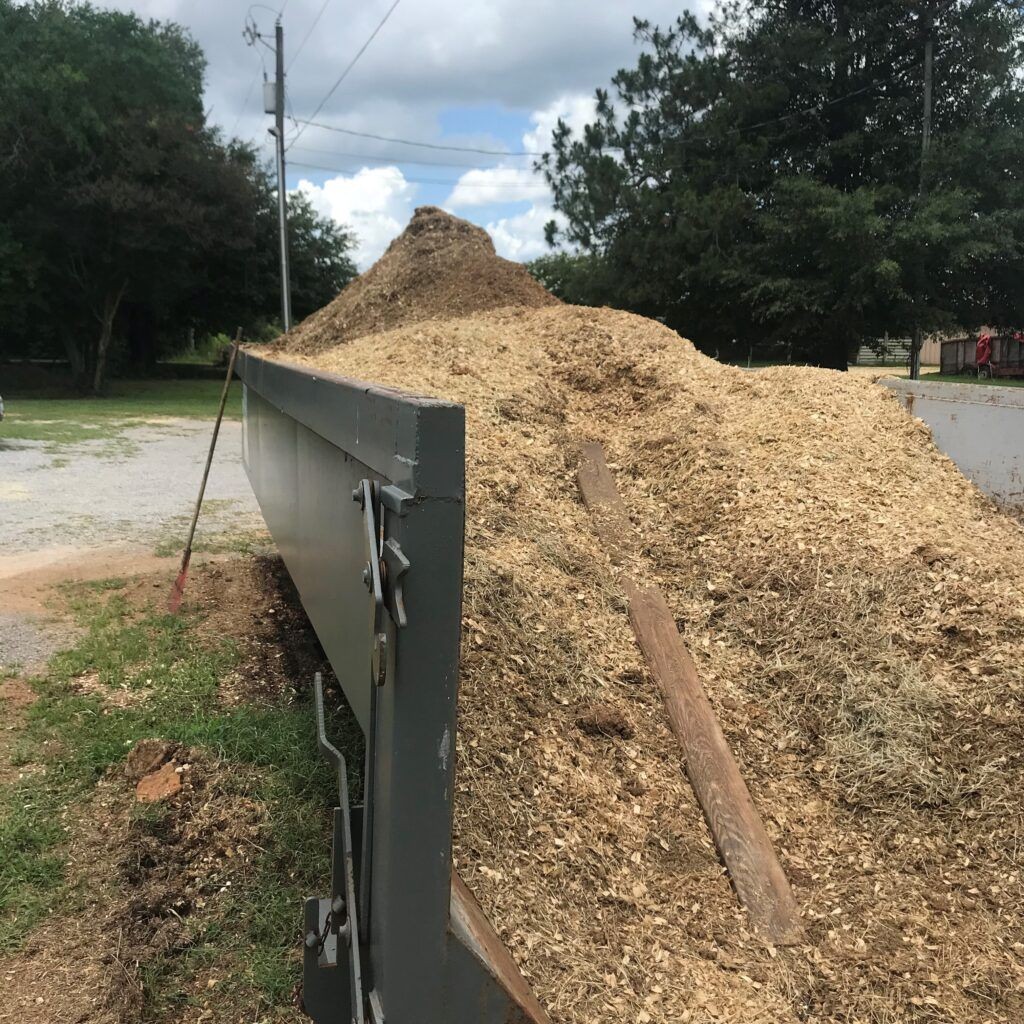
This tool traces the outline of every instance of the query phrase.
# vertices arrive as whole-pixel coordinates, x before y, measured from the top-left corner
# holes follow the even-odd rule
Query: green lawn
[[[117,436],[125,427],[146,419],[172,417],[213,418],[217,412],[222,380],[183,380],[113,381],[105,397],[23,398],[16,393],[4,394],[5,417],[0,426],[0,440],[38,440],[62,443]],[[225,411],[226,417],[238,419],[241,415],[241,385],[236,381],[232,386]]]
[[[288,1006],[297,977],[297,931],[303,897],[324,887],[329,870],[329,812],[336,790],[333,774],[316,748],[314,718],[308,693],[272,704],[228,706],[220,697],[219,684],[239,666],[239,654],[233,642],[202,634],[203,613],[187,609],[175,617],[163,612],[164,587],[149,607],[126,597],[127,580],[112,579],[67,587],[68,601],[83,633],[74,647],[55,656],[44,673],[30,682],[38,698],[11,730],[10,742],[15,766],[36,765],[36,770],[0,778],[0,957],[20,950],[34,927],[51,914],[85,906],[87,893],[73,879],[66,860],[68,809],[88,804],[100,779],[119,777],[127,751],[139,737],[160,737],[182,743],[222,766],[220,779],[236,788],[239,804],[264,807],[270,828],[256,850],[254,869],[188,917],[190,940],[186,948],[156,955],[146,965],[146,1020],[161,1019],[167,1003],[180,1002],[196,972],[209,963],[234,965],[218,989],[220,999],[259,994],[269,1007]],[[345,709],[331,711],[331,734],[351,755],[353,792],[358,797],[361,738],[355,721]],[[103,701],[102,695],[143,690],[147,698],[127,706]],[[151,817],[158,832],[163,806],[137,807],[132,814]],[[83,676],[94,678],[100,692],[84,695],[74,685]]]
[[[1024,379],[1006,378],[979,378],[972,374],[954,375],[946,375],[939,373],[922,374],[921,380],[934,382],[987,385],[991,386],[1020,387],[1024,386]]]

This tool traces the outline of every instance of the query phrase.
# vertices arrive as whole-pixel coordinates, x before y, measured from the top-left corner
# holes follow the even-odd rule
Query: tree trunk
[[[113,326],[127,282],[123,282],[116,293],[108,292],[105,298],[103,312],[100,318],[101,330],[98,342],[93,380],[93,393],[99,395],[102,391],[104,380],[108,353],[113,331]]]
[[[823,343],[818,361],[818,366],[846,372],[848,366],[848,357],[850,346],[849,340],[842,333],[837,331],[828,342]]]
[[[150,306],[135,303],[123,303],[123,320],[126,324],[128,345],[129,367],[132,375],[150,376],[155,369],[157,354],[157,334],[155,320]]]

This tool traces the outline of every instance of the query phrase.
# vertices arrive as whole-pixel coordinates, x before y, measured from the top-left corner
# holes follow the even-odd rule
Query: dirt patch
[[[558,300],[549,294],[521,264],[497,258],[491,238],[484,229],[432,207],[418,207],[410,224],[372,268],[346,287],[334,301],[296,326],[282,341],[290,351],[313,352],[359,336],[436,318],[449,318],[506,306],[531,307],[558,304]]]
[[[0,960],[5,997],[0,1004],[0,1021],[21,1024],[129,1024],[145,1018],[144,972],[156,972],[194,944],[226,911],[232,887],[243,886],[253,871],[267,825],[266,807],[249,796],[246,775],[187,750],[179,752],[179,788],[146,813],[136,810],[132,776],[137,768],[112,770],[98,784],[89,802],[68,814],[68,866],[71,897],[63,901],[69,910],[56,912],[31,934],[23,950]],[[237,1021],[236,1007],[223,1007],[212,988],[196,993],[192,1020]]]
[[[136,785],[135,794],[137,800],[141,803],[151,803],[167,799],[178,793],[182,789],[181,774],[185,769],[172,760],[166,764],[139,779]]]
[[[131,591],[169,591],[178,567],[177,559],[154,556],[150,550],[131,546],[95,549],[68,546],[0,557],[0,665],[16,667],[21,674],[32,675],[41,672],[53,654],[74,644],[82,632],[66,614],[57,588],[71,584],[121,577],[131,578]],[[210,562],[225,562],[231,555],[195,555],[192,565],[193,575]],[[90,679],[81,680],[81,693],[92,693]],[[135,694],[122,698],[126,702],[137,698]]]
[[[657,323],[613,310],[554,306],[496,310],[354,338],[341,326],[333,347],[304,358],[300,338],[281,358],[465,404],[467,423],[466,559],[455,836],[458,864],[541,997],[562,1021],[723,1019],[826,1022],[1017,1021],[1024,1015],[1024,906],[1019,849],[1024,762],[1024,531],[980,496],[883,387],[846,375],[798,367],[748,372],[721,366]],[[664,590],[808,922],[806,947],[771,950],[749,933],[682,772],[680,752],[630,631],[618,570],[598,544],[574,484],[580,443],[601,441],[644,549],[638,569]],[[631,723],[633,738],[587,735],[578,710],[598,706]]]
[[[6,705],[9,712],[19,712],[35,703],[37,699],[36,694],[26,682],[17,678],[10,678],[0,682],[0,702]]]
[[[23,765],[16,768],[12,762],[12,742],[23,719],[25,711],[37,701],[37,695],[25,681],[16,677],[0,680],[0,786],[12,781],[28,772],[36,770],[36,766]]]
[[[208,564],[192,572],[186,592],[186,609],[198,609],[203,615],[196,634],[206,641],[226,639],[237,645],[240,662],[220,683],[222,700],[227,704],[277,704],[309,689],[316,671],[323,673],[326,686],[332,685],[334,677],[290,579],[279,556],[259,556],[251,560],[237,559],[227,564]]]
[[[137,783],[145,777],[158,770],[173,758],[178,748],[177,744],[157,738],[139,739],[132,747],[127,757],[124,770],[127,777]]]
[[[74,692],[84,696],[98,697],[109,708],[124,708],[137,707],[145,702],[151,694],[151,689],[147,687],[114,686],[103,683],[96,672],[88,672],[69,680],[69,686]]]
[[[631,739],[635,732],[620,710],[599,706],[588,709],[576,719],[576,725],[583,732],[590,736],[617,737],[624,739]]]

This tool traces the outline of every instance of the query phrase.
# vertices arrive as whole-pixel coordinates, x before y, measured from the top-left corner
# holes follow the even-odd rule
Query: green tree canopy
[[[659,316],[709,349],[788,347],[797,356],[844,369],[848,352],[867,336],[985,321],[1020,324],[1024,316],[1024,179],[1020,155],[1024,150],[1023,11],[1001,0],[867,0],[861,3],[780,0],[726,0],[704,24],[688,13],[665,30],[637,20],[634,31],[644,47],[636,66],[613,77],[614,93],[597,90],[597,120],[577,136],[560,123],[543,167],[566,226],[549,225],[549,241],[560,237],[602,263],[605,301]],[[931,150],[922,166],[923,54],[929,36],[934,46],[934,96]]]
[[[275,191],[250,146],[224,143],[216,129],[206,125],[202,102],[205,57],[183,28],[122,13],[51,0],[22,5],[0,0],[0,133],[6,141],[0,162],[0,323],[6,353],[65,352],[76,374],[100,390],[111,355],[119,348],[140,363],[153,360],[164,338],[183,339],[189,327],[199,331],[229,330],[275,317],[279,301]],[[292,254],[296,313],[305,316],[335,294],[356,271],[348,257],[352,235],[317,216],[302,197],[293,197]]]

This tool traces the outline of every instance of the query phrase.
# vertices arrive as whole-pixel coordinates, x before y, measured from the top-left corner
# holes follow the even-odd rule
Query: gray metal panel
[[[464,411],[459,405],[289,364],[265,360],[243,350],[238,357],[238,377],[288,416],[372,468],[374,476],[387,480],[418,496],[450,497],[461,501],[464,495]]]
[[[444,1021],[444,973],[451,871],[451,829],[464,528],[464,411],[459,406],[277,364],[243,353],[238,370],[245,386],[245,463],[266,521],[299,592],[303,604],[364,731],[369,725],[370,672],[369,599],[361,578],[366,556],[360,508],[351,493],[366,476],[399,486],[409,497],[384,513],[384,536],[398,541],[411,566],[403,581],[409,625],[389,630],[390,672],[379,694],[378,745],[374,803],[369,982],[379,993],[389,1024]]]
[[[1002,504],[1015,509],[1024,508],[1024,388],[1001,387],[987,384],[959,384],[884,378],[880,381],[896,393],[908,411],[925,422],[931,430],[936,445],[955,462],[962,472],[984,492]]]

